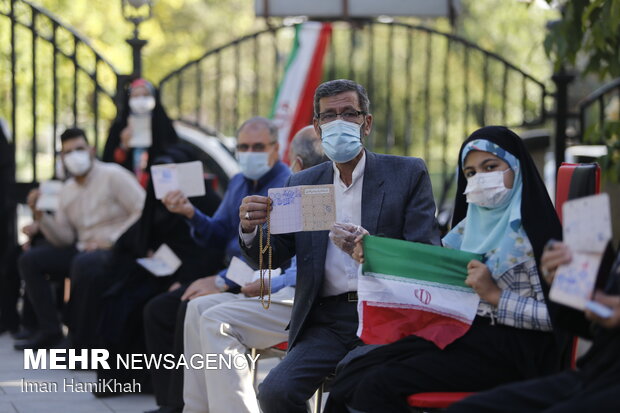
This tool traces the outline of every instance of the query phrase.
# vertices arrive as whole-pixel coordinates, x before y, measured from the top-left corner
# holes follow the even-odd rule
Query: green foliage
[[[620,1],[614,0],[567,0],[562,3],[563,10],[562,18],[551,26],[545,41],[545,50],[554,61],[556,70],[567,65],[575,66],[582,55],[585,60],[585,72],[598,75],[601,79],[620,76]],[[546,0],[551,4],[556,0]]]
[[[264,27],[264,22],[254,17],[253,0],[155,0],[153,10],[153,17],[140,25],[140,37],[149,40],[143,51],[144,76],[157,83],[168,73],[186,62],[199,56],[207,50],[233,40],[238,37]],[[131,73],[131,48],[124,40],[132,36],[133,25],[123,19],[120,0],[38,0],[37,3],[58,15],[80,33],[91,39],[94,46],[118,68],[121,73]]]

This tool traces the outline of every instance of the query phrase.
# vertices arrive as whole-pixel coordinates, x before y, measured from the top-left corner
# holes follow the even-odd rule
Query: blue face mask
[[[237,157],[241,171],[246,178],[253,180],[257,180],[266,174],[270,170],[269,161],[269,152],[238,152]]]
[[[337,163],[344,163],[349,161],[356,157],[360,152],[362,148],[362,144],[360,136],[361,132],[361,125],[354,123],[338,119],[320,126],[322,133],[322,146],[328,158]]]

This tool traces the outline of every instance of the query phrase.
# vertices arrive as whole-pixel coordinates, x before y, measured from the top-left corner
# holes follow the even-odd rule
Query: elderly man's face
[[[321,136],[320,126],[340,118],[344,120],[362,125],[362,138],[369,134],[372,126],[372,115],[360,113],[361,109],[358,98],[357,92],[353,91],[348,91],[332,96],[324,97],[319,100],[319,116],[313,122],[316,132]]]
[[[237,139],[237,151],[241,153],[244,152],[265,152],[269,153],[269,166],[272,167],[277,161],[279,157],[278,153],[279,145],[277,142],[271,142],[271,136],[268,129],[261,125],[253,125],[251,124],[244,127],[239,132]]]

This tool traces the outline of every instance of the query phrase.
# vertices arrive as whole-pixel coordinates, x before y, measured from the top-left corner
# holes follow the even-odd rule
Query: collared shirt
[[[225,249],[230,257],[235,256],[242,257],[237,236],[240,224],[239,213],[239,207],[244,197],[251,195],[258,195],[267,196],[268,189],[272,188],[283,187],[290,174],[289,168],[279,160],[267,173],[256,182],[247,178],[240,173],[234,176],[231,180],[223,200],[214,215],[210,217],[195,209],[195,214],[189,222],[191,229],[191,235],[198,244],[205,247],[220,249]],[[227,284],[232,287],[237,285],[226,278]],[[225,270],[219,274],[225,277]]]
[[[531,259],[515,266],[499,276],[496,281],[498,286],[502,291],[497,308],[481,299],[477,312],[478,315],[489,316],[500,324],[525,329],[548,331],[552,330],[551,320],[545,300],[535,260]]]
[[[333,163],[334,174],[333,183],[335,188],[336,222],[361,225],[362,209],[362,191],[366,157],[365,151],[353,171],[351,185],[347,187],[340,177],[340,172],[335,163]],[[325,276],[322,288],[322,296],[332,296],[351,291],[357,291],[357,278],[359,264],[330,240],[327,247],[325,265]]]
[[[65,246],[70,245],[77,241],[77,249],[82,250],[86,243],[94,242],[103,247],[111,247],[116,240],[141,216],[145,198],[145,192],[131,173],[118,165],[94,160],[92,168],[81,185],[73,177],[65,182],[59,195],[60,205],[54,216],[44,214],[41,220],[41,229],[47,240],[56,246]]]

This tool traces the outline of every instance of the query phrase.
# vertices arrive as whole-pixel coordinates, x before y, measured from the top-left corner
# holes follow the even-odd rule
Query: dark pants
[[[478,391],[492,388],[500,384],[542,376],[557,371],[557,352],[553,334],[489,324],[489,319],[478,317],[465,335],[441,350],[431,342],[412,336],[374,350],[348,364],[338,375],[332,386],[325,412],[349,412],[348,407],[369,413],[390,412],[409,412],[406,396],[414,393],[440,391]]]
[[[21,246],[16,246],[6,253],[5,267],[0,269],[0,328],[4,327],[10,330],[17,330],[20,323],[20,318],[17,311],[17,303],[19,295],[21,281],[17,267],[17,260],[21,252]],[[26,299],[23,303],[26,304]]]
[[[497,412],[510,413],[528,413],[532,412],[557,413],[577,413],[588,412],[615,413],[620,412],[620,381],[618,377],[603,383],[597,383],[585,384],[580,374],[575,371],[565,371],[565,372],[550,376],[507,385],[485,392],[474,395],[452,406],[447,412],[452,413],[493,413]]]
[[[74,247],[58,248],[47,245],[33,247],[23,253],[18,261],[20,274],[25,283],[26,291],[37,319],[39,331],[44,334],[58,334],[62,331],[51,286],[49,281],[57,281],[64,282],[65,277],[70,277],[71,262],[79,253]]]
[[[89,345],[94,341],[92,332],[95,326],[95,314],[98,309],[96,302],[93,297],[100,292],[99,288],[104,271],[104,265],[110,255],[110,251],[99,250],[88,252],[79,252],[73,247],[59,248],[47,245],[33,246],[21,255],[19,262],[20,274],[25,283],[26,290],[38,322],[38,330],[44,334],[59,334],[61,329],[50,281],[64,281],[65,277],[70,277],[72,282],[69,318],[71,326],[72,336],[78,337],[74,344],[77,348],[83,344]]]
[[[161,294],[150,300],[144,308],[144,322],[146,345],[149,354],[175,354],[178,358],[183,352],[183,329],[187,302],[179,299],[184,293],[186,286],[173,291]],[[161,406],[175,407],[181,409],[183,405],[183,368],[177,370],[169,369],[151,370],[152,381],[157,404]]]
[[[258,397],[262,411],[266,413],[286,413],[307,412],[306,402],[326,378],[334,372],[339,361],[351,350],[362,343],[356,336],[358,321],[356,303],[330,298],[320,300],[311,313],[307,326],[297,342],[282,361],[271,371],[259,387]]]
[[[85,349],[97,348],[101,347],[101,341],[97,333],[100,311],[102,304],[102,294],[112,283],[115,275],[107,272],[107,265],[113,253],[107,250],[98,250],[91,252],[81,252],[72,260],[70,273],[71,281],[71,291],[67,314],[71,343],[74,348]]]

